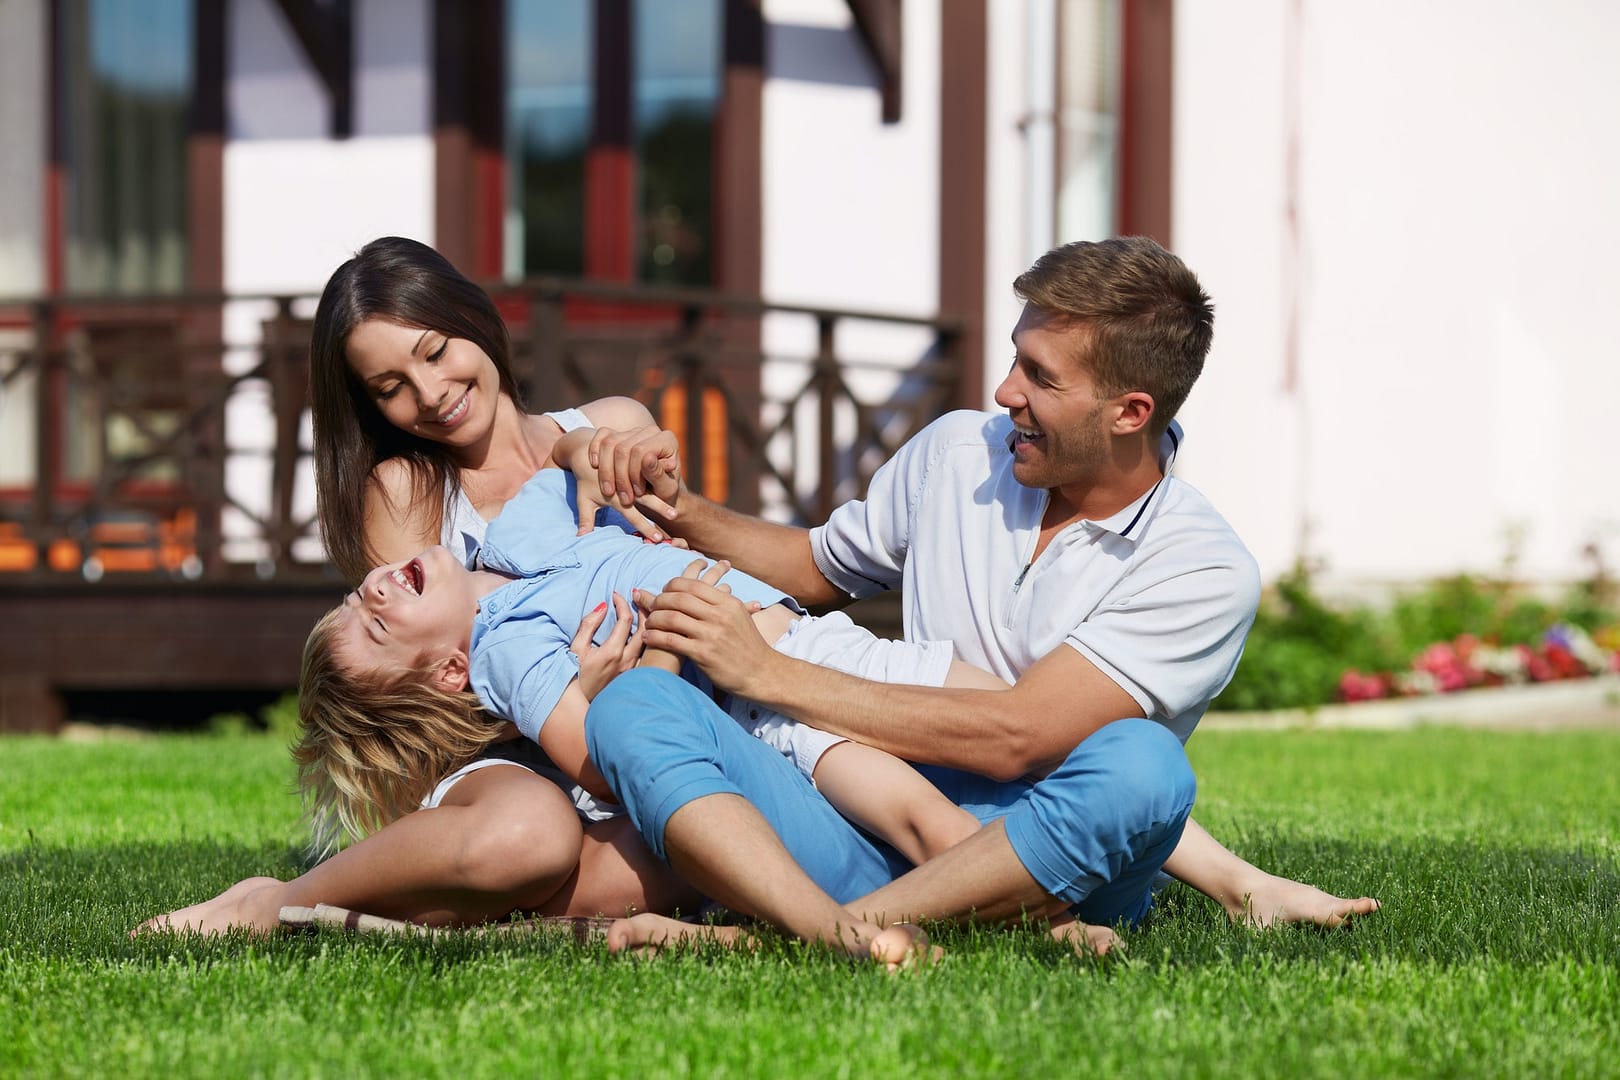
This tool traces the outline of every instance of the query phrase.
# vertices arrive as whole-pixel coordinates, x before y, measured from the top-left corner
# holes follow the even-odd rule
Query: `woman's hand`
[[[638,620],[633,620],[630,607],[622,596],[614,592],[612,600],[617,621],[615,627],[601,646],[594,645],[591,638],[607,616],[607,603],[600,604],[583,618],[569,647],[580,661],[579,686],[588,702],[617,675],[636,666],[643,653],[642,630]],[[635,630],[631,630],[633,621],[637,623]]]

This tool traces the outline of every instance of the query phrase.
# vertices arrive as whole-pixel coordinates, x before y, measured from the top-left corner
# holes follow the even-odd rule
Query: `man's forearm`
[[[676,503],[677,517],[669,521],[651,514],[667,531],[686,540],[693,550],[713,558],[729,560],[733,566],[792,595],[805,604],[818,605],[846,599],[819,571],[811,554],[808,530],[795,526],[779,525],[737,512],[683,488]]]

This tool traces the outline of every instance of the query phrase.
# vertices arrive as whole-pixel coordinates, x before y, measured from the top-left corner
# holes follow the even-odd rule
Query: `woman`
[[[582,427],[640,428],[653,422],[646,408],[631,398],[609,397],[557,413],[529,414],[511,370],[509,336],[491,298],[430,246],[389,236],[369,243],[332,275],[319,302],[313,327],[310,385],[319,520],[328,553],[348,581],[357,582],[372,568],[441,542],[466,561],[481,543],[487,523],[543,464],[563,432]],[[581,915],[695,907],[699,897],[649,852],[623,816],[580,828],[574,807],[559,787],[528,767],[533,749],[520,741],[498,745],[441,780],[426,801],[432,812],[407,814],[286,883],[268,877],[244,880],[214,899],[155,918],[144,925],[209,931],[232,925],[273,928],[283,907],[328,904],[432,924],[479,922],[523,908],[544,914]],[[586,663],[616,663],[622,635],[592,656],[588,641],[605,613],[582,626],[575,645]],[[317,846],[329,854],[336,838],[330,823],[314,822]]]

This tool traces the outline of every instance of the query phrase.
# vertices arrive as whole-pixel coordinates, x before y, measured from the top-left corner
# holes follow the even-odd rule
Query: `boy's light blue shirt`
[[[582,617],[600,603],[608,602],[608,614],[593,640],[603,642],[617,621],[610,599],[615,591],[628,602],[636,588],[657,593],[699,555],[667,544],[647,544],[633,534],[633,526],[615,510],[600,513],[595,531],[578,537],[574,476],[564,469],[546,469],[535,474],[492,522],[477,556],[480,567],[517,578],[483,598],[471,632],[470,684],[492,714],[512,721],[528,739],[536,740],[541,727],[579,671],[579,661],[569,647]],[[723,579],[737,598],[766,606],[791,600],[786,594],[734,569]]]

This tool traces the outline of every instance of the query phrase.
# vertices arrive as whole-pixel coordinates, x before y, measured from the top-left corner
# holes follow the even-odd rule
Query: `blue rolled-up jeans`
[[[757,808],[807,875],[835,900],[843,904],[874,891],[910,868],[903,857],[844,819],[785,757],[747,733],[699,689],[666,672],[641,668],[617,677],[595,698],[586,717],[589,755],[620,799],[650,849],[665,859],[664,831],[671,814],[696,799],[722,793],[741,796]],[[1142,718],[1109,723],[1080,744],[1058,768],[1040,782],[1000,782],[952,769],[924,766],[921,771],[950,798],[986,822],[1001,818],[1016,856],[1044,890],[1068,903],[1080,920],[1103,924],[1139,922],[1151,904],[1150,885],[1180,837],[1194,800],[1194,778],[1181,745],[1165,727]]]

